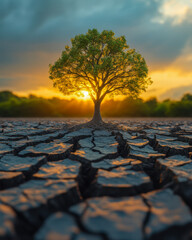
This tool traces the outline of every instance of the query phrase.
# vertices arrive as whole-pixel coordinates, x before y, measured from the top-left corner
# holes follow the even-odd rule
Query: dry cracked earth
[[[33,121],[27,120],[0,120],[0,239],[32,239],[39,240],[44,239],[55,240],[59,239],[82,240],[99,240],[103,239],[122,240],[171,240],[192,239],[192,153],[192,121],[144,121],[124,120],[112,121],[119,125],[112,130],[110,126],[103,129],[97,129],[84,126],[80,128],[74,126],[83,120],[60,121],[46,120]]]

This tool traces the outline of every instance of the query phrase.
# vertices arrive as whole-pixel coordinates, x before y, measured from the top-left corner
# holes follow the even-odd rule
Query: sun
[[[81,91],[81,92],[83,96],[81,97],[85,100],[89,99],[90,97],[88,91]]]

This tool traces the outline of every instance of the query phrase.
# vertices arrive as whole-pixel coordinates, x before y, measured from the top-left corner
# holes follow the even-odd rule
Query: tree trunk
[[[101,103],[100,101],[96,101],[95,103],[94,114],[92,121],[93,122],[97,124],[98,123],[102,123],[103,122],[102,119],[100,111],[100,107]]]

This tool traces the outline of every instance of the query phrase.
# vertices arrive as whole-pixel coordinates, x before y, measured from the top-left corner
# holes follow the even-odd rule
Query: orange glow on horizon
[[[192,72],[187,70],[191,62],[191,56],[189,53],[187,56],[188,62],[185,62],[185,68],[182,69],[183,65],[181,64],[186,56],[185,54],[176,60],[172,65],[161,70],[150,71],[150,76],[153,81],[153,84],[147,88],[146,92],[142,93],[139,97],[143,98],[145,100],[151,97],[156,97],[160,100],[163,100],[167,98],[175,99],[179,99],[181,96],[176,97],[172,94],[175,90],[179,92],[179,88],[186,87],[188,90],[188,92],[191,92],[192,84]],[[51,86],[49,81],[46,88],[46,86],[35,89],[31,86],[31,90],[22,90],[24,91],[13,90],[14,93],[19,96],[24,96],[26,97],[31,94],[38,96],[36,97],[51,98],[56,97],[62,99],[74,99],[86,101],[91,100],[88,92],[84,90],[79,93],[79,96],[74,95],[66,96],[58,90]],[[117,100],[122,100],[127,96],[115,96],[114,99]],[[105,99],[106,100],[110,98],[107,95]],[[0,89],[3,91],[8,89]],[[12,91],[12,89],[9,90]],[[183,95],[183,93],[180,94]]]
[[[36,90],[20,91],[12,91],[17,95],[26,97],[32,94],[33,95],[38,96],[36,97],[41,97],[49,99],[50,98],[57,97],[63,99],[74,99],[74,98],[78,100],[91,100],[90,96],[89,95],[88,91],[81,91],[79,94],[79,96],[74,95],[66,96],[64,94],[53,88],[45,88],[41,87]]]

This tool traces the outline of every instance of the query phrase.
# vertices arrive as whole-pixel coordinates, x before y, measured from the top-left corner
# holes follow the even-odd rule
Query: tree
[[[0,102],[5,102],[10,100],[11,99],[18,99],[18,97],[16,95],[9,91],[1,91],[0,94]]]
[[[186,95],[185,93],[181,99],[181,101],[192,101],[192,95],[188,93],[186,93]]]
[[[53,81],[53,85],[66,95],[74,94],[78,94],[82,91],[87,91],[94,103],[95,107],[94,116],[91,122],[98,123],[102,122],[100,111],[100,107],[101,103],[106,96],[107,95],[111,96],[118,95],[128,95],[137,96],[141,91],[145,91],[147,86],[152,81],[147,77],[148,73],[148,69],[144,58],[138,53],[134,49],[130,49],[126,42],[125,36],[115,37],[113,32],[105,30],[100,33],[95,29],[92,30],[88,30],[88,33],[75,36],[75,38],[71,40],[71,47],[66,46],[60,58],[56,61],[54,65],[49,65],[50,69],[50,77]]]

